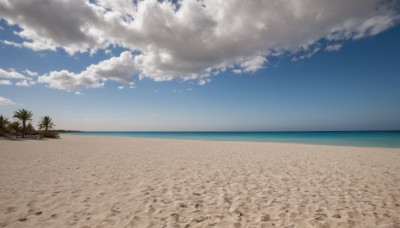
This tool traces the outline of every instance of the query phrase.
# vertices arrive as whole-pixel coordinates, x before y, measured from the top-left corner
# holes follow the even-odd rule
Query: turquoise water
[[[356,131],[352,132],[346,131],[348,132],[87,132],[71,133],[75,135],[100,136],[132,137],[155,138],[183,139],[198,140],[234,141],[245,141],[268,142],[288,142],[293,143],[316,144],[329,145],[352,146],[381,147],[400,148],[400,131]]]

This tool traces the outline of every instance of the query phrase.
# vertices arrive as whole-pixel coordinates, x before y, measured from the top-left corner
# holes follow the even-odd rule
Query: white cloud
[[[0,80],[0,85],[12,85],[12,82],[9,80]]]
[[[242,69],[236,69],[232,70],[233,73],[238,74],[242,74]]]
[[[15,84],[16,86],[23,87],[29,87],[36,84],[35,82],[29,79],[25,79],[25,80],[20,81]]]
[[[15,79],[23,79],[27,78],[23,75],[17,72],[13,69],[11,69],[8,71],[5,70],[0,68],[0,78]]]
[[[48,84],[52,88],[70,91],[74,91],[80,88],[80,87],[95,88],[103,87],[105,82],[109,80],[111,81],[133,85],[133,74],[137,73],[136,70],[136,66],[131,53],[127,51],[122,53],[119,57],[113,57],[107,60],[89,66],[83,71],[79,73],[75,73],[64,70],[60,71],[53,71],[45,75],[39,76],[38,82]]]
[[[97,14],[95,9],[90,7],[85,1],[71,1],[61,0],[57,1],[49,0],[44,1],[39,4],[37,2],[20,0],[0,0],[0,8],[1,16],[10,23],[20,25],[22,30],[15,33],[26,40],[20,45],[36,50],[56,50],[57,47],[61,47],[71,54],[80,51],[96,48],[101,44],[101,40],[94,38],[96,32],[90,28],[91,23],[99,26]]]
[[[331,44],[333,45],[329,45],[324,49],[327,51],[338,51],[342,48],[342,44]]]
[[[23,46],[22,44],[7,40],[2,40],[1,42],[6,45],[12,46],[20,48],[20,47],[24,47]]]
[[[112,69],[115,57],[88,67],[84,72],[76,73],[65,70],[46,74],[39,79],[54,88],[69,90],[74,90],[80,87],[100,87],[108,80],[126,83],[132,80],[132,75],[137,75],[141,78],[150,78],[156,81],[162,81],[175,79],[188,80],[196,80],[201,84],[205,84],[205,79],[230,69],[235,73],[254,72],[264,67],[269,56],[274,56],[278,53],[292,53],[295,59],[309,58],[320,49],[306,49],[322,40],[328,41],[328,46],[341,40],[353,40],[375,35],[395,25],[399,20],[398,1],[372,0],[291,0],[287,1],[277,0],[254,0],[250,1],[236,0],[182,0],[175,4],[168,1],[147,0],[143,1],[113,0],[97,0],[94,4],[88,1],[44,0],[39,5],[36,1],[16,0],[0,0],[0,17],[12,24],[17,24],[22,30],[14,32],[25,40],[20,43],[5,40],[9,45],[22,46],[35,50],[55,50],[60,47],[71,54],[78,52],[88,52],[93,53],[101,49],[106,51],[111,47],[118,46],[137,54],[118,63],[126,66],[110,78],[102,67],[106,67],[110,73],[116,73],[117,67]],[[300,56],[294,56],[300,52]]]
[[[11,105],[15,105],[16,103],[9,99],[4,97],[0,96],[0,106]]]
[[[104,51],[106,55],[112,55],[112,51],[109,49],[107,49]]]
[[[243,72],[247,72],[245,73],[251,72],[255,72],[263,67],[266,61],[265,57],[261,56],[255,56],[241,63],[240,66],[243,70]]]
[[[320,51],[322,49],[318,46],[320,45],[318,43],[317,45],[305,46],[301,48],[301,51],[300,51],[293,56],[291,60],[294,62],[305,59],[310,58]]]
[[[8,71],[0,68],[0,78],[6,78],[7,80],[0,80],[0,85],[11,85],[13,84],[11,80],[8,80],[9,79],[19,79],[19,81],[15,83],[16,86],[27,87],[31,86],[36,84],[36,83],[32,78],[24,76],[24,75],[18,72],[13,69],[9,69]],[[37,73],[29,70],[25,70],[24,72],[29,75],[32,76],[37,75]]]
[[[33,77],[35,77],[39,75],[37,72],[31,71],[28,69],[27,68],[24,72],[30,76]]]
[[[203,79],[200,79],[198,82],[198,84],[202,86],[206,84],[211,82],[211,79],[207,78]]]

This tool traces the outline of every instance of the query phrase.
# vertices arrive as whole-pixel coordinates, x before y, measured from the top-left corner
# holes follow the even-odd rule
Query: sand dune
[[[400,227],[400,149],[342,147],[292,144],[239,142],[192,141],[178,140],[74,136],[63,135],[61,140],[0,141],[0,227],[191,227]]]

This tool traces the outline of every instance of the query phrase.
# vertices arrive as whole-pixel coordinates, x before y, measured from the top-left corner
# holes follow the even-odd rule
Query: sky
[[[36,1],[14,0],[0,0],[0,113],[12,120],[13,112],[23,108],[32,111],[34,125],[44,115],[52,117],[58,129],[97,131],[326,131],[349,130],[400,130],[400,2],[387,0],[255,0],[251,1],[233,0],[190,0],[172,1],[93,0],[89,1],[47,0]]]

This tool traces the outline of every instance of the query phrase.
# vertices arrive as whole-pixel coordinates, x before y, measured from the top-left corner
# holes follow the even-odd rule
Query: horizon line
[[[188,131],[126,131],[110,130],[112,131],[103,130],[97,131],[99,130],[70,130],[59,129],[54,131],[66,131],[66,133],[71,132],[96,132],[103,133],[101,132],[108,133],[290,133],[297,132],[301,133],[302,132],[306,133],[321,132],[400,132],[400,129],[396,130],[295,130],[273,131],[209,131],[205,130],[205,131],[202,130],[198,131],[194,130]]]

